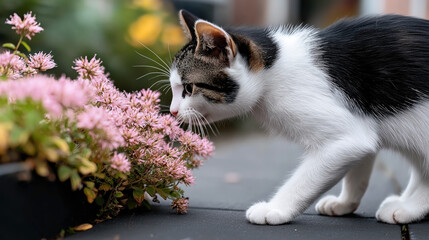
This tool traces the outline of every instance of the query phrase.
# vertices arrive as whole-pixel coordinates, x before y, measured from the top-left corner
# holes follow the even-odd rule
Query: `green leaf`
[[[44,161],[37,161],[36,164],[35,168],[38,175],[39,174],[40,176],[47,177],[49,174],[49,168],[46,162]]]
[[[33,111],[35,110],[31,111],[30,111],[25,114],[25,126],[28,131],[33,131],[39,126],[40,122],[42,119],[42,115],[37,111]]]
[[[103,185],[102,183],[98,189],[102,191],[108,191],[112,188],[111,185],[107,184],[108,183],[103,183]]]
[[[155,194],[155,188],[151,186],[147,186],[146,188],[146,192],[151,196],[153,197]]]
[[[95,183],[91,181],[86,181],[84,182],[87,187],[91,189],[93,189],[95,187]]]
[[[181,194],[175,191],[171,191],[170,196],[172,196],[174,198],[180,198],[181,195],[179,195]]]
[[[24,41],[21,42],[22,46],[24,46],[28,52],[31,52],[31,49],[29,45]]]
[[[36,152],[36,148],[33,143],[28,141],[28,142],[24,143],[26,144],[21,145],[22,150],[27,154],[31,156],[33,156]],[[1,143],[0,145],[2,145]]]
[[[144,199],[144,191],[141,189],[137,188],[133,190],[133,196],[136,201],[140,204],[141,204]]]
[[[12,43],[4,43],[2,46],[2,47],[12,49],[10,50],[15,50],[16,46]]]
[[[164,189],[157,189],[156,191],[160,197],[161,196],[165,201],[167,199],[170,194],[170,192],[167,193]]]
[[[22,144],[23,144],[28,141],[28,139],[30,135],[26,130],[20,127],[16,126],[11,130],[10,137],[11,142],[13,145]]]
[[[116,191],[114,195],[116,198],[120,198],[124,196],[124,194],[120,191]]]
[[[56,145],[59,149],[65,153],[69,153],[70,152],[69,147],[66,141],[63,139],[59,137],[53,136],[55,137],[51,137],[50,140],[52,143]]]
[[[151,209],[151,207],[150,203],[146,200],[145,199],[142,203],[142,206],[146,208],[147,209]]]
[[[104,200],[102,197],[98,196],[95,200],[95,203],[99,206],[103,206],[105,201]]]
[[[87,175],[91,173],[95,173],[97,170],[97,165],[89,160],[85,158],[81,158],[80,161],[81,165],[79,167],[79,172],[84,175]]]
[[[106,177],[107,176],[103,173],[94,173],[93,176],[100,179],[105,179]]]
[[[70,178],[71,175],[73,171],[71,168],[65,165],[63,165],[58,168],[58,176],[59,180],[63,182]]]
[[[91,189],[87,187],[84,188],[84,193],[86,196],[89,203],[91,203],[95,200],[96,196],[96,193]]]
[[[47,160],[51,161],[52,162],[57,162],[59,157],[57,150],[57,149],[47,147],[43,147],[42,149],[45,156]]]
[[[38,112],[36,111],[30,111],[25,114],[25,128],[29,131],[33,131],[40,125],[40,121],[41,121],[43,116]]]
[[[14,54],[16,54],[21,57],[27,60],[28,60],[27,56],[23,53],[19,51],[18,51]]]
[[[79,175],[76,171],[75,172],[74,170],[70,176],[71,184],[73,192],[74,191],[78,189],[81,183],[81,179]]]
[[[128,209],[132,210],[130,209],[135,209],[139,204],[137,203],[135,199],[130,197],[127,202],[128,208]]]

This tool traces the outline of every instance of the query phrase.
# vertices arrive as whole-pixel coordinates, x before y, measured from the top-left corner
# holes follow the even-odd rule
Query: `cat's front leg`
[[[298,168],[290,179],[281,187],[270,201],[256,203],[247,210],[246,215],[247,219],[252,223],[257,224],[268,224],[275,225],[289,222],[295,217],[302,213],[309,205],[323,193],[337,183],[351,167],[368,155],[375,154],[378,145],[374,139],[355,137],[345,137],[331,143],[325,147],[318,150],[314,150],[306,154],[303,162]]]
[[[316,211],[321,214],[326,215],[335,216],[339,216],[351,213],[355,211],[358,207],[360,203],[361,199],[365,192],[367,188],[374,163],[375,158],[375,154],[369,154],[357,165],[350,169],[345,176],[343,180],[341,193],[338,197],[336,196],[330,195],[323,198],[317,203],[316,207]]]

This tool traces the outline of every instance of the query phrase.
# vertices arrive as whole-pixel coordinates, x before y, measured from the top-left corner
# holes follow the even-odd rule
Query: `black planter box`
[[[58,235],[61,230],[84,223],[90,222],[95,219],[98,208],[95,204],[89,204],[86,200],[85,195],[80,191],[71,191],[70,182],[50,181],[33,173],[28,173],[32,176],[30,181],[25,181],[19,180],[19,175],[26,171],[29,172],[19,163],[8,164],[0,165],[0,239],[31,239],[52,238]]]

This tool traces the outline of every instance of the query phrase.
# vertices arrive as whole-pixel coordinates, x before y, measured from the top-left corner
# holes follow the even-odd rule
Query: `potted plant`
[[[0,185],[3,193],[0,202],[9,221],[0,232],[2,239],[19,233],[32,238],[51,237],[66,227],[89,221],[103,221],[116,215],[123,209],[133,209],[142,205],[148,206],[150,201],[157,201],[158,197],[171,200],[173,208],[179,213],[185,213],[189,202],[179,184],[191,185],[194,180],[190,169],[198,167],[204,159],[212,154],[213,146],[211,142],[194,133],[182,130],[174,117],[160,113],[159,92],[145,90],[129,93],[118,90],[107,76],[99,58],[76,58],[73,68],[79,73],[75,80],[64,77],[58,79],[40,73],[56,66],[52,56],[41,52],[28,56],[19,50],[24,47],[30,53],[30,47],[24,40],[43,30],[30,11],[21,19],[16,13],[6,20],[20,37],[17,44],[7,43],[2,46],[11,49],[0,53],[0,161]]]

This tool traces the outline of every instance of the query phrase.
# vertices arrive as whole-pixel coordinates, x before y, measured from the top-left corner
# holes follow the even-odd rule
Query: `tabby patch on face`
[[[220,66],[214,62],[195,57],[193,53],[194,48],[185,46],[176,56],[175,63],[178,75],[179,75],[184,88],[182,95],[183,99],[187,95],[195,95],[200,94],[210,102],[215,103],[233,103],[238,93],[239,86],[228,74],[224,72],[225,68]]]

